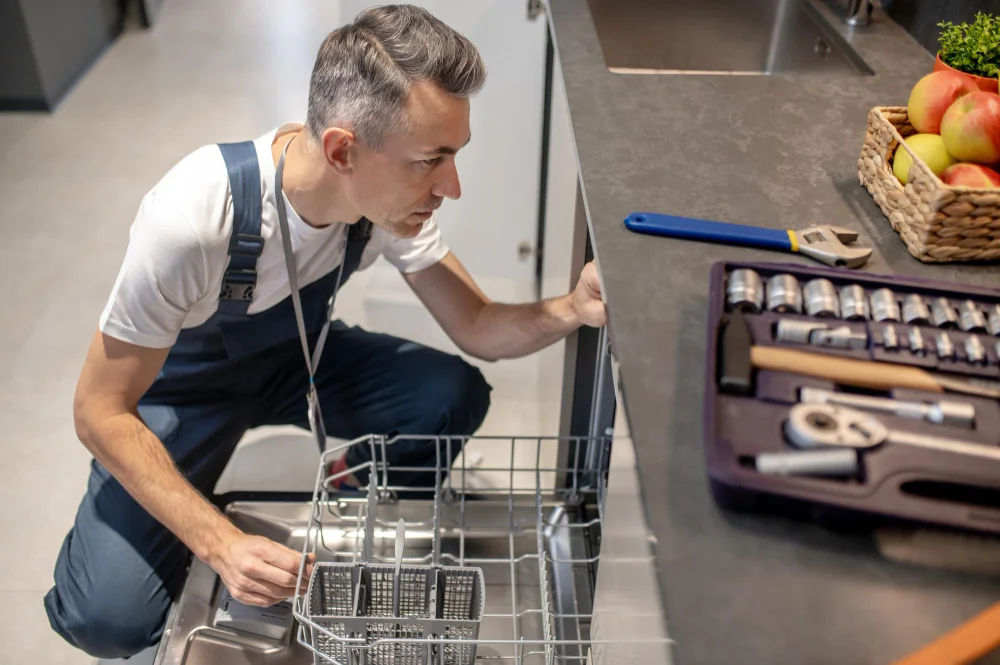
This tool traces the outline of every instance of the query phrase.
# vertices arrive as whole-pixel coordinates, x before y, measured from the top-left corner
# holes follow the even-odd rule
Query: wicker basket
[[[904,107],[876,107],[868,115],[867,130],[858,164],[860,181],[866,187],[914,257],[926,262],[982,261],[1000,259],[1000,189],[975,189],[945,185],[901,139],[915,133]],[[891,172],[891,159],[898,146],[903,146],[914,159],[905,188]]]

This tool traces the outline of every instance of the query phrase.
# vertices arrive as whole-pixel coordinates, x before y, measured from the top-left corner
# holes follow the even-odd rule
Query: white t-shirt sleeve
[[[175,343],[189,309],[206,293],[208,269],[204,250],[190,223],[171,197],[154,189],[143,200],[131,229],[127,252],[109,300],[101,317],[99,327],[102,332],[119,340],[150,348],[169,348]]]
[[[426,269],[441,261],[448,254],[449,249],[442,239],[440,230],[436,223],[435,215],[430,217],[423,225],[418,235],[412,238],[404,238],[392,237],[383,250],[383,256],[402,273],[411,273]]]

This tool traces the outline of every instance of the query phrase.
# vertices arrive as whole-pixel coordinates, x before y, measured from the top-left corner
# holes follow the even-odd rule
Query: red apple
[[[1000,94],[982,91],[978,91],[961,97],[947,110],[941,121],[941,136],[949,153],[959,161],[989,164],[1000,161]]]
[[[981,189],[1000,188],[1000,174],[988,167],[978,164],[959,163],[951,166],[943,171],[940,175],[941,180],[948,185]]]
[[[956,71],[938,71],[921,78],[912,90],[908,102],[908,113],[911,124],[920,133],[929,133],[936,134],[940,132],[941,119],[950,106],[960,97],[975,92],[979,89],[972,78]]]

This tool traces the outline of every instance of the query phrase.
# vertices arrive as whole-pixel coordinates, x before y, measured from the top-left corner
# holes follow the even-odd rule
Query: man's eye
[[[440,156],[437,157],[423,160],[420,160],[421,164],[428,166],[432,166],[441,160]]]

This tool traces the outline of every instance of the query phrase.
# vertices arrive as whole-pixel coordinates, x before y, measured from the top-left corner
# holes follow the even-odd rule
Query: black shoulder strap
[[[256,149],[252,140],[238,143],[218,144],[227,168],[234,213],[233,227],[228,252],[230,259],[223,278],[218,311],[233,314],[246,314],[253,299],[257,278],[256,263],[263,250],[263,239],[261,235],[261,219],[262,211],[260,173]]]

